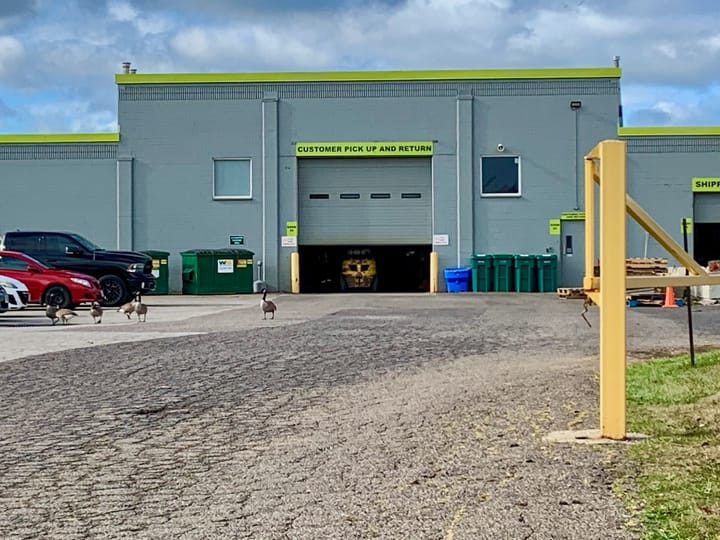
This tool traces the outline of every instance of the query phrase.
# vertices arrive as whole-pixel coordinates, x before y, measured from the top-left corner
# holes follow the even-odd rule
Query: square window
[[[213,159],[213,199],[250,199],[252,196],[251,169],[251,159]]]
[[[481,194],[485,196],[521,196],[520,171],[520,160],[518,156],[487,156],[482,158],[482,173]]]

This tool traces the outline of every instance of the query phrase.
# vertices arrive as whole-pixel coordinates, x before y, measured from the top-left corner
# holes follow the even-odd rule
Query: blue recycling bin
[[[465,292],[469,291],[472,267],[459,267],[457,268],[448,268],[444,269],[444,274],[447,292]]]

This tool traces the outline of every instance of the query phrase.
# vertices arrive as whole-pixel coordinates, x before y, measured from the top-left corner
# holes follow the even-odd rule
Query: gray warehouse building
[[[170,290],[181,291],[180,253],[188,249],[243,247],[253,252],[257,275],[274,290],[290,290],[291,253],[300,253],[300,292],[337,291],[341,260],[352,252],[369,251],[377,261],[380,291],[428,290],[429,254],[436,251],[440,268],[467,266],[473,253],[557,253],[559,286],[572,287],[581,283],[583,270],[583,156],[601,140],[622,138],[628,142],[628,192],[680,242],[682,218],[692,218],[691,251],[700,263],[720,257],[720,128],[622,128],[620,68],[278,73],[178,74],[136,74],[128,66],[117,76],[119,133],[97,134],[0,135],[0,172],[4,197],[0,230],[44,229],[76,231],[105,248],[170,251]],[[668,256],[637,226],[628,227],[628,256]]]

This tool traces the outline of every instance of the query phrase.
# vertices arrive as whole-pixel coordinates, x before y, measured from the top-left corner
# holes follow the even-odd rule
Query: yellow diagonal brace
[[[626,205],[627,211],[647,232],[677,260],[692,273],[696,275],[706,275],[705,270],[675,241],[669,235],[641,206],[628,195],[626,195]]]

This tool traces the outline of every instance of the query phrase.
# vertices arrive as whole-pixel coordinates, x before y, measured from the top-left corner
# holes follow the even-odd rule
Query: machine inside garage
[[[302,292],[328,292],[358,290],[383,291],[427,291],[429,286],[429,257],[432,239],[432,157],[331,157],[298,159],[298,248],[300,256],[300,286]]]

